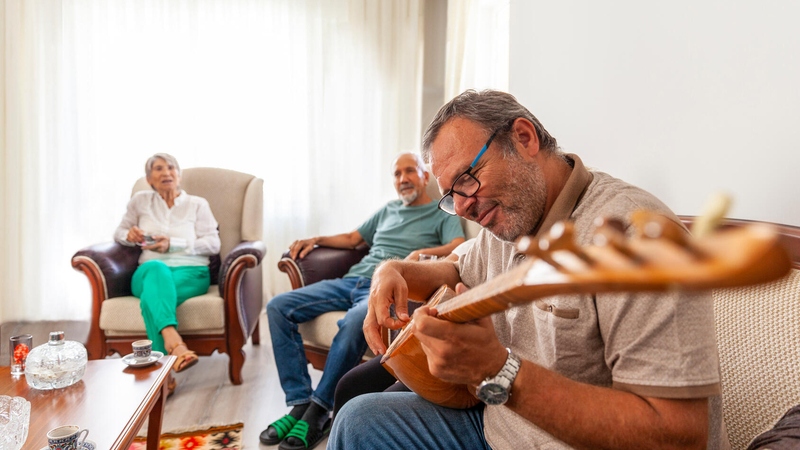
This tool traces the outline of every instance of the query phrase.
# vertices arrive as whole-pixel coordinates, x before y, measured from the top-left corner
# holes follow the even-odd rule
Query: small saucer
[[[94,441],[89,440],[85,440],[82,445],[82,449],[80,450],[94,450],[96,449],[96,445]],[[49,450],[49,446],[46,446],[39,450]]]
[[[132,367],[143,367],[148,366],[154,363],[164,356],[162,352],[156,351],[152,351],[150,356],[147,360],[143,361],[137,361],[134,357],[132,353],[127,355],[122,358],[122,362]]]

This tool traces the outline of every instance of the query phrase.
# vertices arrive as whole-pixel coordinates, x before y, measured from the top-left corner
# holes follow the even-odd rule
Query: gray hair
[[[494,90],[484,90],[479,92],[474,90],[468,90],[454,98],[440,109],[428,127],[423,137],[422,148],[422,156],[426,162],[430,162],[430,147],[438,135],[443,125],[453,118],[461,117],[476,123],[485,130],[487,137],[497,130],[498,132],[494,140],[508,157],[517,154],[509,133],[511,125],[516,118],[525,118],[534,125],[540,144],[540,148],[556,154],[559,150],[556,138],[550,135],[536,117],[510,94]]]
[[[181,173],[180,167],[175,157],[169,154],[165,153],[156,153],[148,159],[145,165],[145,169],[146,177],[149,178],[151,174],[153,166],[157,159],[161,159],[169,164],[174,166],[179,174]]]
[[[428,171],[425,162],[422,157],[418,154],[413,152],[405,152],[396,156],[393,160],[391,169],[393,170],[394,166],[398,159],[404,155],[408,155],[412,156],[415,160],[417,165],[417,168],[423,172],[423,173]]]

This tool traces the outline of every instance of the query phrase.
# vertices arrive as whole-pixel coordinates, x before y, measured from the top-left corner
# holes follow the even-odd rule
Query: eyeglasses
[[[494,131],[486,143],[482,148],[470,165],[468,169],[457,177],[450,188],[439,201],[438,208],[451,215],[456,215],[455,206],[454,193],[466,198],[474,196],[481,186],[480,182],[471,172],[475,167],[479,160],[489,147],[496,135],[503,127]]]

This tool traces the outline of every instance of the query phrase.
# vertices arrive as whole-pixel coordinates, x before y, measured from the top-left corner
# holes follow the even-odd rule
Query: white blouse
[[[190,195],[183,190],[175,199],[173,207],[169,208],[165,200],[156,191],[140,191],[133,195],[127,206],[127,210],[114,236],[115,241],[131,247],[137,244],[127,241],[128,230],[136,225],[147,235],[165,235],[170,237],[170,245],[168,253],[161,253],[144,249],[139,259],[139,264],[151,260],[161,260],[170,267],[209,265],[209,256],[220,252],[218,225],[205,198]]]

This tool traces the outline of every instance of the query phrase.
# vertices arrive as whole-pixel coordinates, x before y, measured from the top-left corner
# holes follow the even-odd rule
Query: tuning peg
[[[517,250],[528,256],[538,258],[544,261],[557,269],[561,269],[561,265],[554,261],[549,253],[545,251],[541,251],[539,244],[540,240],[530,236],[524,236],[519,238],[516,244]]]
[[[582,251],[574,242],[574,226],[572,222],[565,221],[561,221],[556,223],[541,237],[537,239],[526,236],[520,239],[517,244],[518,250],[526,254],[540,258],[549,264],[557,268],[562,268],[562,265],[555,261],[552,256],[554,252],[561,251],[566,251],[575,255],[587,264],[592,264],[591,258]]]
[[[681,226],[661,214],[657,214],[647,211],[640,210],[632,213],[631,218],[632,222],[636,228],[639,236],[643,238],[658,239],[665,239],[673,242],[678,245],[685,247],[689,246],[687,233]]]
[[[703,212],[692,226],[692,235],[698,238],[701,238],[713,231],[719,224],[726,215],[731,205],[731,200],[730,196],[724,193],[717,193],[711,196]]]
[[[599,217],[594,220],[595,229],[595,233],[592,240],[593,244],[599,247],[608,246],[630,259],[634,264],[643,264],[643,259],[638,255],[626,244],[625,225],[622,221],[616,218],[607,218]]]

